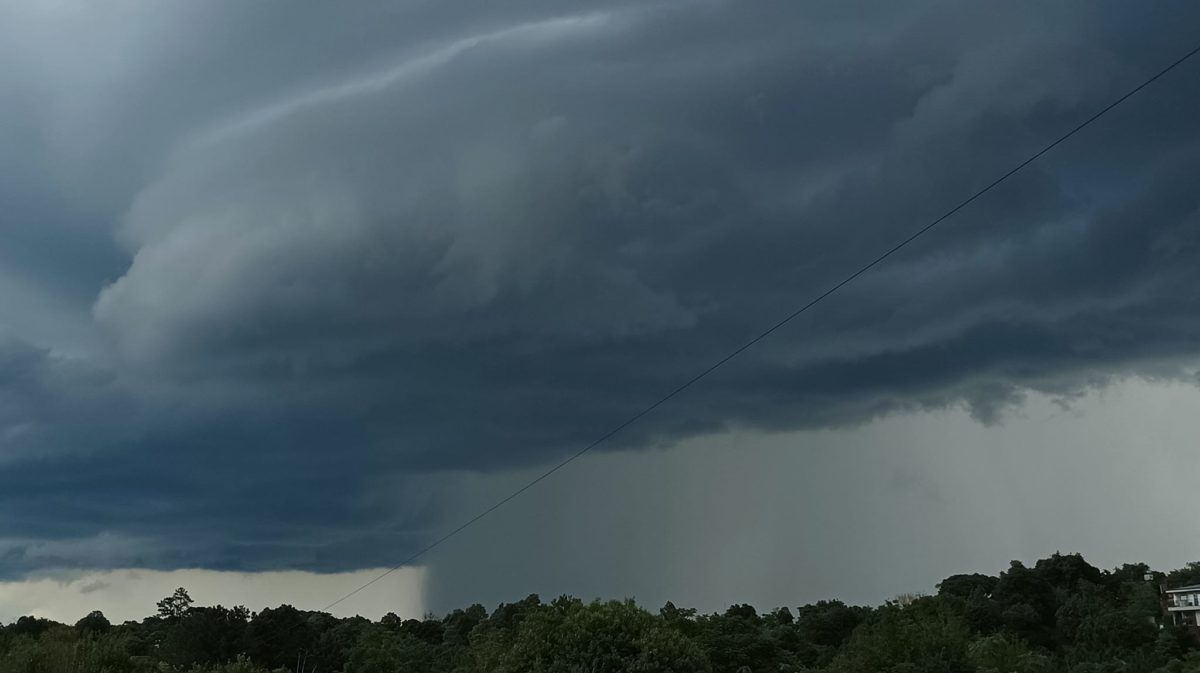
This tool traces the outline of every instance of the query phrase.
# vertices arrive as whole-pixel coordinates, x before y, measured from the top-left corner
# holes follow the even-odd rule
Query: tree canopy
[[[375,622],[360,617],[342,618],[285,605],[252,613],[244,607],[197,606],[183,587],[158,602],[156,615],[115,626],[98,610],[69,626],[27,615],[0,629],[0,673],[96,672],[263,673],[282,671],[313,673],[574,673],[653,673],[1200,673],[1200,650],[1194,634],[1163,622],[1159,585],[1200,583],[1200,563],[1158,574],[1143,564],[1127,564],[1109,571],[1093,567],[1077,554],[1055,554],[1028,566],[1015,561],[994,576],[976,573],[952,575],[938,584],[934,595],[907,594],[877,607],[854,606],[835,600],[765,609],[738,603],[721,612],[705,614],[670,603],[653,612],[631,601],[586,601],[566,595],[547,602],[535,595],[488,610],[479,604],[418,620],[390,614]]]

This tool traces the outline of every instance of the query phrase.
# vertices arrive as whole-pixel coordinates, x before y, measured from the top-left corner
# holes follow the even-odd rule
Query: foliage
[[[830,671],[853,673],[861,671],[921,671],[925,673],[968,673],[973,670],[968,657],[970,631],[951,603],[934,597],[922,597],[904,606],[891,604],[880,607],[853,635],[831,664]]]
[[[953,574],[938,585],[936,596],[909,595],[873,609],[832,601],[760,611],[744,603],[710,615],[669,603],[654,614],[630,601],[586,601],[564,596],[545,604],[536,594],[489,612],[478,604],[438,617],[414,619],[388,614],[376,623],[361,617],[343,618],[284,605],[252,614],[243,607],[197,607],[182,587],[158,603],[157,615],[114,626],[101,612],[92,612],[70,627],[27,615],[0,629],[0,673],[516,673],[686,673],[1200,673],[1200,655],[1195,632],[1163,622],[1159,586],[1200,583],[1200,563],[1158,574],[1143,564],[1126,564],[1109,572],[1096,568],[1075,554],[1055,554],[1030,566],[1014,561],[998,575]]]
[[[157,602],[158,617],[165,619],[176,619],[182,617],[187,611],[193,602],[186,589],[180,587],[175,590],[172,596],[166,597]]]
[[[511,632],[511,639],[492,639],[488,645],[502,649],[485,657],[485,661],[495,662],[496,672],[543,671],[549,673],[586,670],[597,673],[646,672],[683,672],[706,671],[709,667],[705,655],[696,644],[630,601],[595,602],[586,604],[576,598],[561,597],[545,608],[534,611]]]
[[[111,624],[101,611],[96,610],[90,613],[75,623],[75,628],[83,633],[103,633],[107,631],[111,628]]]

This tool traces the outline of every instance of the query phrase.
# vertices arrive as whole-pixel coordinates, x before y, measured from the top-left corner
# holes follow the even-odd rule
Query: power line
[[[498,509],[650,413],[761,341],[808,310],[904,248],[1032,163],[1200,52],[1200,45],[1196,47],[1107,105],[1067,132],[912,234],[789,314],[657,400],[505,497],[379,575],[321,609],[327,611],[403,567],[408,565]]]

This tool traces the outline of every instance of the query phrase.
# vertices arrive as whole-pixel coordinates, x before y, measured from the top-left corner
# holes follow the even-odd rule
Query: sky
[[[151,596],[190,583],[199,602],[318,605],[403,559],[622,422],[1192,49],[1199,9],[1189,2],[915,3],[545,2],[158,3],[0,0],[0,603],[0,621],[33,611],[66,619],[98,608],[124,619],[153,612]],[[1200,397],[1200,215],[1197,62],[1185,63],[931,232],[597,449],[406,569],[337,607],[338,614],[420,613],[539,594],[625,597],[718,609],[735,601],[784,606],[830,596],[874,603],[964,570],[999,571],[1011,560],[1079,550],[1103,566],[1142,559],[1169,568],[1200,557],[1189,512]]]

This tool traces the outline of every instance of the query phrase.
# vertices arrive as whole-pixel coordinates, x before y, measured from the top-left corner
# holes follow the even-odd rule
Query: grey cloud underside
[[[22,259],[0,255],[0,282],[40,286],[48,304],[87,325],[79,339],[45,336],[49,310],[8,308],[0,317],[14,333],[0,347],[0,528],[0,573],[89,565],[346,568],[388,563],[440,526],[438,497],[414,495],[401,512],[370,495],[378,475],[502,469],[556,458],[592,440],[1019,161],[1186,49],[1196,10],[1182,2],[1132,10],[1114,3],[972,9],[948,3],[909,7],[863,5],[829,10],[705,2],[682,5],[593,5],[570,16],[557,4],[451,10],[446,5],[288,10],[270,4],[206,3],[203,10],[157,7],[98,23],[120,48],[80,73],[90,42],[0,74],[7,91],[29,93],[4,128],[36,129],[22,139],[0,130],[0,140],[22,151],[0,163],[30,189],[0,192],[9,213],[0,228],[27,241]],[[1196,66],[1187,66],[957,216],[953,221],[611,442],[612,449],[660,446],[734,425],[778,429],[847,425],[899,411],[964,404],[988,423],[1028,389],[1069,397],[1118,376],[1184,377],[1200,346],[1199,200]],[[33,28],[5,49],[47,50],[36,38],[72,27],[20,14]],[[40,239],[34,223],[60,223]]]

